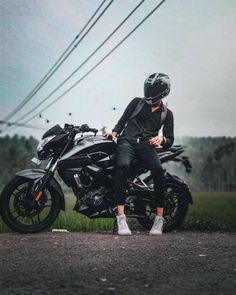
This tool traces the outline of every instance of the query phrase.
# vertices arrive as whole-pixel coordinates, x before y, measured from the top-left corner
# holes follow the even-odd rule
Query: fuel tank
[[[115,153],[116,143],[113,141],[101,135],[96,136],[92,135],[90,136],[82,137],[74,141],[74,146],[68,152],[63,155],[58,164],[58,168],[68,169],[82,167],[93,163],[97,161]]]

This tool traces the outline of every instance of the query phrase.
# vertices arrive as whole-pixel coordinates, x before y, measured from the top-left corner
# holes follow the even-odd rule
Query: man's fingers
[[[150,141],[149,141],[151,145],[160,145],[162,141],[162,138],[160,137],[152,137],[154,138],[150,139]]]
[[[107,138],[111,138],[112,140],[116,140],[117,136],[115,135],[111,132],[107,132],[103,135]]]
[[[150,138],[150,143],[152,143],[156,142],[160,140],[160,139],[155,137],[151,139]]]
[[[151,140],[150,138],[150,143],[152,143],[156,141],[155,137],[154,139],[153,137]]]
[[[161,140],[159,139],[157,140],[155,140],[149,143],[152,145],[160,145],[161,144]]]
[[[106,137],[112,136],[112,133],[111,132],[107,132],[103,135]]]

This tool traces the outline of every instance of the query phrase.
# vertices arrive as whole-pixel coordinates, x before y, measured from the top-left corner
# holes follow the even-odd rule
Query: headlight
[[[45,137],[47,138],[43,139],[43,141],[39,143],[38,148],[37,146],[37,150],[38,152],[42,151],[45,145],[57,135],[52,135],[54,136]]]

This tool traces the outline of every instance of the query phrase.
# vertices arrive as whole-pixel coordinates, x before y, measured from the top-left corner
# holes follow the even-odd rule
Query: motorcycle
[[[49,160],[45,169],[28,169],[16,173],[14,177],[4,188],[0,197],[0,210],[3,221],[13,230],[22,233],[36,233],[48,228],[55,220],[61,210],[65,210],[65,198],[61,187],[55,176],[56,171],[64,183],[73,190],[76,197],[75,211],[85,215],[90,218],[114,218],[117,210],[115,205],[114,190],[115,167],[116,163],[115,155],[116,143],[110,139],[97,134],[98,130],[90,127],[86,124],[79,126],[65,124],[64,129],[57,125],[48,130],[42,137],[42,141],[37,148],[38,158],[33,158],[32,162],[38,165],[44,160]],[[125,215],[130,218],[136,218],[144,229],[149,230],[153,223],[155,215],[155,201],[152,175],[136,158],[132,163],[129,178],[127,182],[127,195],[125,207]],[[180,178],[165,171],[165,184],[164,231],[167,232],[176,229],[183,221],[187,213],[189,205],[192,201],[191,193],[186,183]],[[190,173],[191,165],[187,157],[178,157],[185,149],[181,146],[174,146],[168,149],[156,148],[158,154],[162,163],[170,161],[180,161]],[[75,136],[81,132],[80,138]]]

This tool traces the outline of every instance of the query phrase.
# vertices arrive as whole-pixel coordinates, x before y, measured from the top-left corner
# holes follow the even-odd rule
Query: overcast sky
[[[86,123],[99,129],[103,126],[112,129],[131,99],[137,96],[143,97],[143,83],[147,75],[157,72],[167,73],[171,80],[171,93],[165,100],[174,114],[175,124],[175,136],[235,136],[236,116],[236,37],[236,0],[167,0],[131,37],[91,74],[58,102],[28,124],[49,128],[56,124],[72,123],[78,125]],[[1,56],[0,60],[1,72],[0,120],[4,119],[26,96],[39,81],[88,20],[102,0],[1,0]],[[11,119],[13,121],[25,114],[44,98],[86,58],[128,14],[140,1],[136,0],[115,0],[102,18],[55,75],[22,110]],[[140,8],[106,45],[60,90],[37,111],[43,108],[81,77],[85,73],[143,19],[157,4],[158,0],[146,0]],[[33,135],[39,139],[44,131],[20,127],[8,132],[8,134]],[[45,123],[47,119],[51,120],[49,124]],[[72,116],[67,115],[71,112]]]

